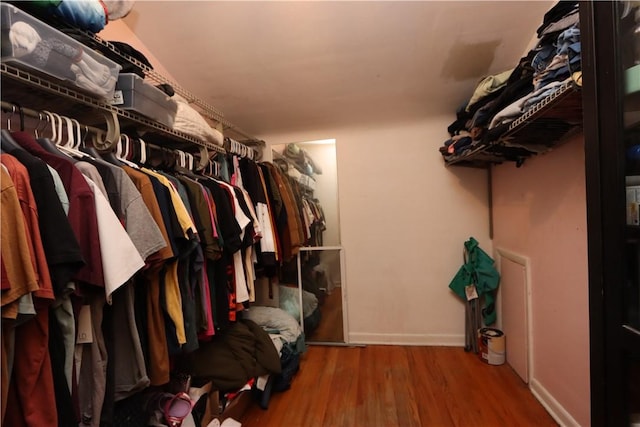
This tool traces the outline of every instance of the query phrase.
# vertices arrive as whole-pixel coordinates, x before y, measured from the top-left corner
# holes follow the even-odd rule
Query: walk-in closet
[[[159,1],[103,0],[1,1],[0,6],[0,185],[1,425],[10,427],[455,426],[640,426],[640,171],[640,3],[634,0],[588,1]]]

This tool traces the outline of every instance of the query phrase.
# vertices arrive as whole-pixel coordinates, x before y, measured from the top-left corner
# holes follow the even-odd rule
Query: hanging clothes
[[[265,175],[265,181],[269,182],[269,190],[270,198],[274,201],[276,224],[282,247],[282,251],[283,261],[290,261],[298,253],[299,249],[304,244],[304,237],[300,215],[289,180],[279,169],[272,164],[264,162],[261,166]]]
[[[276,245],[272,222],[265,192],[264,180],[256,163],[248,159],[244,158],[240,160],[239,168],[242,174],[244,187],[254,204],[256,220],[261,230],[261,238],[256,248],[256,263],[261,269],[268,268],[273,269],[276,263]]]
[[[148,360],[147,372],[151,385],[162,385],[169,381],[169,355],[164,320],[160,303],[160,282],[159,273],[163,268],[165,263],[175,257],[176,246],[171,232],[166,203],[166,199],[162,197],[164,193],[153,182],[158,180],[126,165],[121,168],[126,172],[140,193],[146,206],[160,230],[167,245],[147,258],[147,269],[136,280],[136,287],[139,291],[135,297],[136,304],[135,309],[137,313],[146,314],[137,316],[141,324],[140,333],[142,337],[141,344],[145,360]]]
[[[10,134],[17,141],[15,158],[3,147],[2,161],[18,184],[3,179],[3,214],[21,205],[30,221],[24,228],[25,248],[38,242],[41,248],[23,253],[22,259],[12,237],[12,247],[2,251],[3,317],[15,315],[13,322],[3,320],[2,365],[2,408],[7,410],[5,422],[32,425],[108,425],[114,422],[116,403],[150,386],[168,384],[173,356],[198,349],[199,345],[236,321],[236,314],[255,299],[254,285],[260,260],[273,265],[278,258],[277,239],[266,194],[267,184],[257,164],[226,155],[233,185],[222,180],[123,164],[116,156],[94,157],[84,154],[75,158],[61,152],[51,140],[36,141],[27,131]],[[34,360],[20,356],[37,347],[44,349],[39,377],[25,382],[22,373]],[[37,392],[47,395],[50,403],[22,419],[28,393]],[[5,182],[20,190],[18,203],[5,202]],[[15,267],[27,261],[31,277],[17,280]],[[11,282],[19,280],[27,287],[14,293]],[[32,196],[24,196],[22,189],[33,186]],[[18,176],[32,178],[34,182],[18,181]],[[3,221],[3,228],[21,229]],[[89,341],[77,338],[89,332]],[[31,225],[35,224],[43,230],[39,232]],[[62,222],[55,226],[51,218]]]
[[[0,209],[1,231],[3,237],[0,241],[2,245],[0,254],[2,270],[3,291],[1,295],[1,302],[3,318],[2,343],[2,414],[3,424],[7,410],[10,380],[13,374],[13,365],[15,346],[14,332],[14,322],[8,321],[5,307],[18,301],[22,296],[35,291],[39,289],[35,267],[32,261],[25,225],[16,188],[7,170],[3,167],[0,171],[1,199]],[[57,421],[55,416],[45,418],[45,421]]]
[[[69,211],[68,218],[80,246],[86,264],[72,277],[77,281],[95,286],[104,287],[104,279],[97,221],[95,206],[94,195],[86,181],[80,172],[69,159],[51,153],[42,148],[28,132],[13,132],[11,137],[32,154],[38,157],[55,169],[60,175],[69,199]]]

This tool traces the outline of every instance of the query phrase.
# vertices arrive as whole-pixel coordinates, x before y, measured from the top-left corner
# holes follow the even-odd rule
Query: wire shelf
[[[475,167],[487,167],[491,164],[497,164],[507,161],[515,161],[518,166],[531,156],[548,152],[574,134],[582,127],[582,100],[580,88],[572,80],[561,85],[558,90],[543,99],[525,113],[520,116],[509,125],[506,131],[495,140],[485,143],[458,155],[448,156],[444,158],[446,165],[468,166]]]
[[[30,72],[17,68],[5,63],[0,63],[0,72],[3,77],[7,77],[20,84],[63,98],[76,104],[81,104],[89,108],[82,111],[64,104],[58,99],[48,99],[39,93],[29,92],[3,84],[3,98],[10,98],[13,92],[17,92],[18,99],[27,101],[32,105],[42,105],[46,108],[57,110],[64,109],[73,109],[75,114],[90,118],[86,122],[96,126],[100,124],[100,116],[95,114],[95,110],[115,113],[121,121],[121,128],[125,129],[133,124],[143,126],[147,132],[151,132],[176,143],[187,142],[221,153],[225,153],[224,148],[207,141],[201,140],[184,133],[173,130],[159,123],[129,111],[118,108],[105,102],[42,77]],[[31,102],[28,98],[35,98]]]

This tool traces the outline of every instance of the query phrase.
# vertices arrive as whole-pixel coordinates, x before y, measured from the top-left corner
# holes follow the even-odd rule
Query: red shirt
[[[69,198],[69,207],[68,218],[75,235],[79,243],[86,265],[75,274],[74,279],[97,286],[104,287],[103,269],[101,255],[95,206],[94,195],[81,172],[76,168],[70,158],[65,158],[63,154],[57,155],[50,153],[38,144],[30,133],[24,132],[13,132],[12,135],[15,141],[31,153],[40,158],[56,170],[59,174]]]

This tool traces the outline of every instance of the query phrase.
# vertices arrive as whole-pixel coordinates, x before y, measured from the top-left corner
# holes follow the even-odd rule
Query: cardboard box
[[[253,399],[251,390],[240,392],[232,401],[227,404],[226,408],[222,407],[219,390],[211,390],[212,386],[210,382],[200,388],[200,391],[208,394],[206,409],[201,421],[201,426],[207,426],[212,420],[217,419],[222,423],[226,418],[232,418],[239,421],[250,406]]]
[[[252,403],[253,399],[253,394],[251,390],[247,390],[240,393],[229,403],[222,413],[219,418],[221,422],[228,418],[232,418],[237,421],[240,421],[249,408]]]
[[[205,426],[208,425],[219,412],[218,407],[213,405],[217,405],[219,401],[218,396],[218,390],[212,390],[212,386],[211,382],[206,382],[205,384],[197,387],[190,387],[189,394],[192,400],[196,402],[199,402],[203,395],[206,395],[206,404],[204,414],[201,420],[201,425]]]

